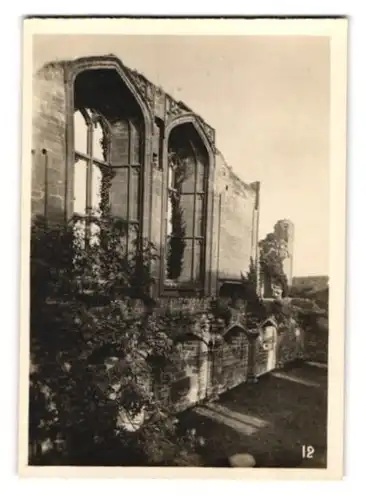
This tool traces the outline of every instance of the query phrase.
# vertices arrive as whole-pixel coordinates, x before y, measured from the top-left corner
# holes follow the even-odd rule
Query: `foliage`
[[[258,298],[257,287],[257,273],[256,266],[253,259],[251,257],[248,273],[245,275],[241,274],[241,278],[243,289],[243,294],[245,298],[248,303],[257,302]]]
[[[241,277],[243,286],[246,303],[247,322],[249,327],[255,327],[261,322],[266,319],[267,312],[264,303],[263,299],[258,295],[257,288],[257,273],[255,264],[252,258],[251,260],[249,270],[247,274]]]
[[[292,331],[292,326],[298,319],[297,310],[292,306],[291,302],[285,299],[286,300],[276,300],[268,301],[267,306],[268,311],[270,316],[272,316],[275,320],[280,329],[284,331],[288,330]]]
[[[293,308],[296,313],[298,321],[302,328],[307,331],[314,333],[320,332],[323,328],[321,325],[327,324],[328,311],[318,306],[318,305],[313,299],[309,298],[297,298],[295,297],[291,299],[291,303]]]
[[[270,317],[274,318],[280,328],[290,328],[290,323],[297,319],[297,312],[292,306],[290,301],[286,299],[264,299],[258,295],[257,286],[257,278],[255,265],[253,261],[251,261],[249,271],[246,276],[242,275],[242,282],[245,290],[246,304],[247,320],[250,326],[256,327],[256,326]]]
[[[185,163],[177,153],[173,152],[169,152],[169,167],[174,177],[172,189],[169,192],[169,201],[171,205],[171,232],[169,240],[169,244],[167,262],[167,279],[175,281],[180,277],[183,268],[184,254],[186,244],[185,240],[186,232],[186,226],[184,218],[184,212],[181,203],[181,193],[183,183],[187,176],[187,172]]]
[[[137,238],[130,241],[130,248],[127,250],[126,241],[130,228],[124,221],[107,214],[99,217],[92,216],[88,219],[88,223],[81,217],[75,216],[67,227],[56,225],[48,225],[45,220],[40,218],[33,224],[31,237],[32,273],[32,289],[39,298],[40,292],[37,287],[41,287],[41,298],[50,297],[56,298],[66,296],[71,300],[82,295],[93,295],[99,298],[107,295],[109,301],[124,294],[127,289],[135,290],[136,294],[142,298],[149,295],[148,291],[152,281],[149,272],[149,264],[158,258],[155,248],[150,242]]]
[[[94,465],[151,463],[161,456],[161,443],[176,450],[179,443],[174,437],[174,425],[168,411],[155,396],[152,383],[160,371],[177,359],[178,351],[169,335],[174,323],[182,323],[182,319],[168,314],[154,314],[151,309],[149,263],[157,257],[154,247],[148,242],[136,239],[127,252],[126,243],[126,225],[108,214],[91,220],[92,226],[86,227],[83,220],[75,219],[67,226],[48,225],[43,219],[33,223],[31,239],[31,352],[29,441],[33,463]],[[130,433],[125,426],[141,414],[146,416],[145,425]],[[40,444],[50,443],[48,453],[40,453]]]
[[[306,299],[310,301],[323,310],[327,314],[328,310],[329,296],[329,290],[328,286],[323,288],[319,289],[309,286],[304,287],[300,286],[292,286],[289,292],[289,295],[297,299]]]
[[[329,277],[326,275],[312,275],[308,276],[297,276],[293,277],[292,284],[292,288],[299,290],[313,290],[314,292],[319,290],[323,290],[328,287],[329,281]]]
[[[220,298],[216,298],[211,300],[210,307],[210,313],[218,320],[222,320],[226,326],[229,324],[232,316],[232,312],[228,302]]]
[[[288,255],[287,246],[285,241],[277,239],[273,233],[269,233],[264,239],[259,242],[260,254],[260,263],[261,277],[265,284],[279,286],[282,290],[282,296],[288,296],[288,287],[287,278],[284,272],[283,265],[284,260]]]
[[[328,330],[328,312],[329,290],[327,285],[325,288],[319,288],[315,286],[310,286],[304,285],[302,286],[292,286],[289,293],[292,298],[291,301],[295,309],[296,308],[299,321],[304,329],[311,332],[321,334]],[[309,282],[311,283],[311,278],[309,278]]]
[[[170,192],[169,197],[172,209],[171,222],[172,230],[169,241],[169,247],[167,263],[167,277],[174,281],[178,279],[182,273],[184,256],[184,251],[186,246],[185,237],[186,233],[185,229],[184,214],[181,206],[179,193],[174,192]]]

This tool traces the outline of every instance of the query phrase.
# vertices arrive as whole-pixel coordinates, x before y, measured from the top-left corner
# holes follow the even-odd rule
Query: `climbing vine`
[[[184,220],[184,216],[179,193],[172,191],[169,195],[172,210],[171,211],[171,225],[172,231],[170,235],[167,265],[167,278],[175,281],[179,278],[182,272],[184,259],[184,253],[186,245],[185,239],[186,233],[186,226]]]
[[[154,315],[149,289],[153,280],[149,273],[149,263],[158,257],[154,246],[148,241],[142,241],[141,246],[131,253],[125,252],[125,222],[111,216],[107,208],[103,214],[83,222],[99,225],[101,239],[87,242],[85,231],[74,231],[79,220],[73,218],[68,225],[55,225],[41,218],[33,220],[31,239],[31,288],[30,347],[31,365],[29,396],[29,437],[30,463],[34,465],[136,465],[155,463],[166,458],[166,451],[162,450],[169,442],[173,457],[180,447],[168,409],[154,394],[154,381],[164,368],[179,359],[179,354],[170,335],[171,331],[178,332],[179,326],[188,325],[187,318],[172,317],[167,314]]]
[[[169,235],[167,265],[167,277],[169,280],[176,281],[182,273],[184,260],[184,253],[186,246],[186,224],[184,220],[184,211],[181,205],[181,194],[183,182],[187,177],[187,173],[186,166],[180,156],[174,152],[170,152],[168,160],[169,162],[169,167],[173,173],[174,177],[172,189],[169,190],[169,200],[171,208],[171,234]]]
[[[264,286],[265,290],[265,295],[272,296],[273,291],[273,287],[279,287],[282,292],[282,296],[287,296],[288,292],[288,286],[287,277],[284,271],[283,262],[288,256],[287,243],[283,240],[278,240],[273,233],[267,235],[264,239],[259,242],[260,257],[259,261],[261,282]]]

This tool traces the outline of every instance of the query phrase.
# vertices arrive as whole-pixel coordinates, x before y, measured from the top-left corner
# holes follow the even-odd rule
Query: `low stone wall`
[[[214,399],[223,393],[237,386],[242,383],[251,381],[271,371],[284,366],[285,364],[305,357],[305,334],[295,325],[289,329],[281,331],[278,327],[271,323],[256,332],[248,333],[243,326],[234,325],[228,328],[223,335],[208,342],[193,335],[180,342],[181,357],[177,365],[170,367],[168,373],[155,383],[155,394],[176,412],[183,411],[201,402]]]
[[[158,397],[178,412],[193,406],[202,401],[214,398],[226,391],[246,381],[248,373],[249,361],[249,351],[250,345],[244,330],[237,329],[229,333],[226,337],[215,343],[208,343],[198,338],[190,338],[180,341],[181,356],[176,365],[171,366],[168,373],[162,376],[155,386],[155,392]]]
[[[173,361],[172,365],[155,381],[154,391],[159,400],[179,411],[187,408],[206,398],[209,388],[208,384],[210,367],[209,366],[209,350],[208,346],[203,340],[193,336],[187,336],[186,339],[179,341],[178,347],[179,353],[177,359]]]
[[[212,387],[211,394],[218,395],[246,381],[248,376],[249,364],[249,358],[250,342],[245,332],[234,326],[225,336],[222,343],[215,347],[212,352]]]
[[[315,345],[318,353],[324,351],[325,342],[318,335],[314,345],[314,337],[308,336],[295,324],[285,329],[280,328],[272,318],[268,319],[257,328],[250,330],[245,325],[246,317],[242,311],[232,310],[232,316],[229,324],[207,311],[205,302],[181,304],[182,308],[195,306],[194,315],[197,321],[191,327],[183,320],[182,334],[174,339],[178,348],[175,352],[176,357],[165,370],[153,379],[142,379],[148,385],[148,391],[153,391],[156,398],[162,402],[164,407],[175,413],[179,413],[198,404],[214,400],[227,391],[241,384],[255,381],[260,377],[283,366],[287,363],[304,357],[317,359],[305,351]],[[126,418],[122,411],[118,418],[117,425],[126,428],[142,425],[147,416],[143,413],[136,416],[131,425],[131,418]],[[49,451],[49,446],[58,447],[57,443],[50,443],[49,439],[34,443],[39,447],[34,450],[30,448],[30,457],[38,457]],[[97,381],[99,388],[106,393],[110,390],[110,375],[104,381]],[[261,391],[261,384],[257,384],[257,390]]]
[[[175,358],[166,369],[152,380],[148,381],[157,399],[177,413],[208,400],[214,400],[222,394],[240,384],[252,381],[263,375],[283,366],[289,362],[311,356],[308,352],[314,344],[313,338],[306,335],[295,323],[286,328],[279,327],[271,316],[257,328],[247,329],[245,310],[228,308],[231,319],[226,321],[223,314],[209,309],[208,301],[190,300],[179,303],[165,304],[161,311],[155,312],[164,316],[168,310],[177,308],[180,312],[189,312],[189,318],[195,318],[190,326],[183,315],[180,321],[182,327],[179,336],[176,331],[171,332],[178,349]],[[323,352],[326,342],[320,343],[318,337],[317,352]],[[53,307],[61,307],[59,303]],[[170,334],[167,329],[164,334]],[[138,303],[134,307],[138,309]]]

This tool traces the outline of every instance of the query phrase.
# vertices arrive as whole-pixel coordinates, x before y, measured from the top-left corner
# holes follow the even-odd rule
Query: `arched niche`
[[[209,289],[209,283],[206,278],[210,268],[210,245],[211,201],[212,190],[210,183],[213,165],[211,148],[206,138],[195,121],[185,119],[167,127],[166,138],[165,204],[166,222],[163,231],[164,264],[163,275],[164,290],[190,290],[196,292],[203,292]]]
[[[246,330],[243,326],[238,324],[233,324],[235,325],[231,325],[224,331],[222,336],[226,343],[232,343],[237,339],[242,339],[244,336],[247,341],[248,339],[248,334]]]
[[[275,319],[271,317],[269,317],[259,325],[259,343],[262,349],[267,351],[276,350],[278,341],[278,325]]]
[[[260,324],[260,329],[262,328],[269,327],[273,327],[277,329],[278,327],[278,325],[276,321],[273,317],[270,317],[266,319]]]

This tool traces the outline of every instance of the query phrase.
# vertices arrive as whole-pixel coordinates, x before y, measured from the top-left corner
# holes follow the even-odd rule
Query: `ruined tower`
[[[284,260],[283,265],[284,271],[287,277],[289,287],[292,285],[293,269],[293,258],[294,236],[294,225],[289,219],[284,219],[277,222],[274,227],[274,232],[276,239],[286,242],[288,255]]]

